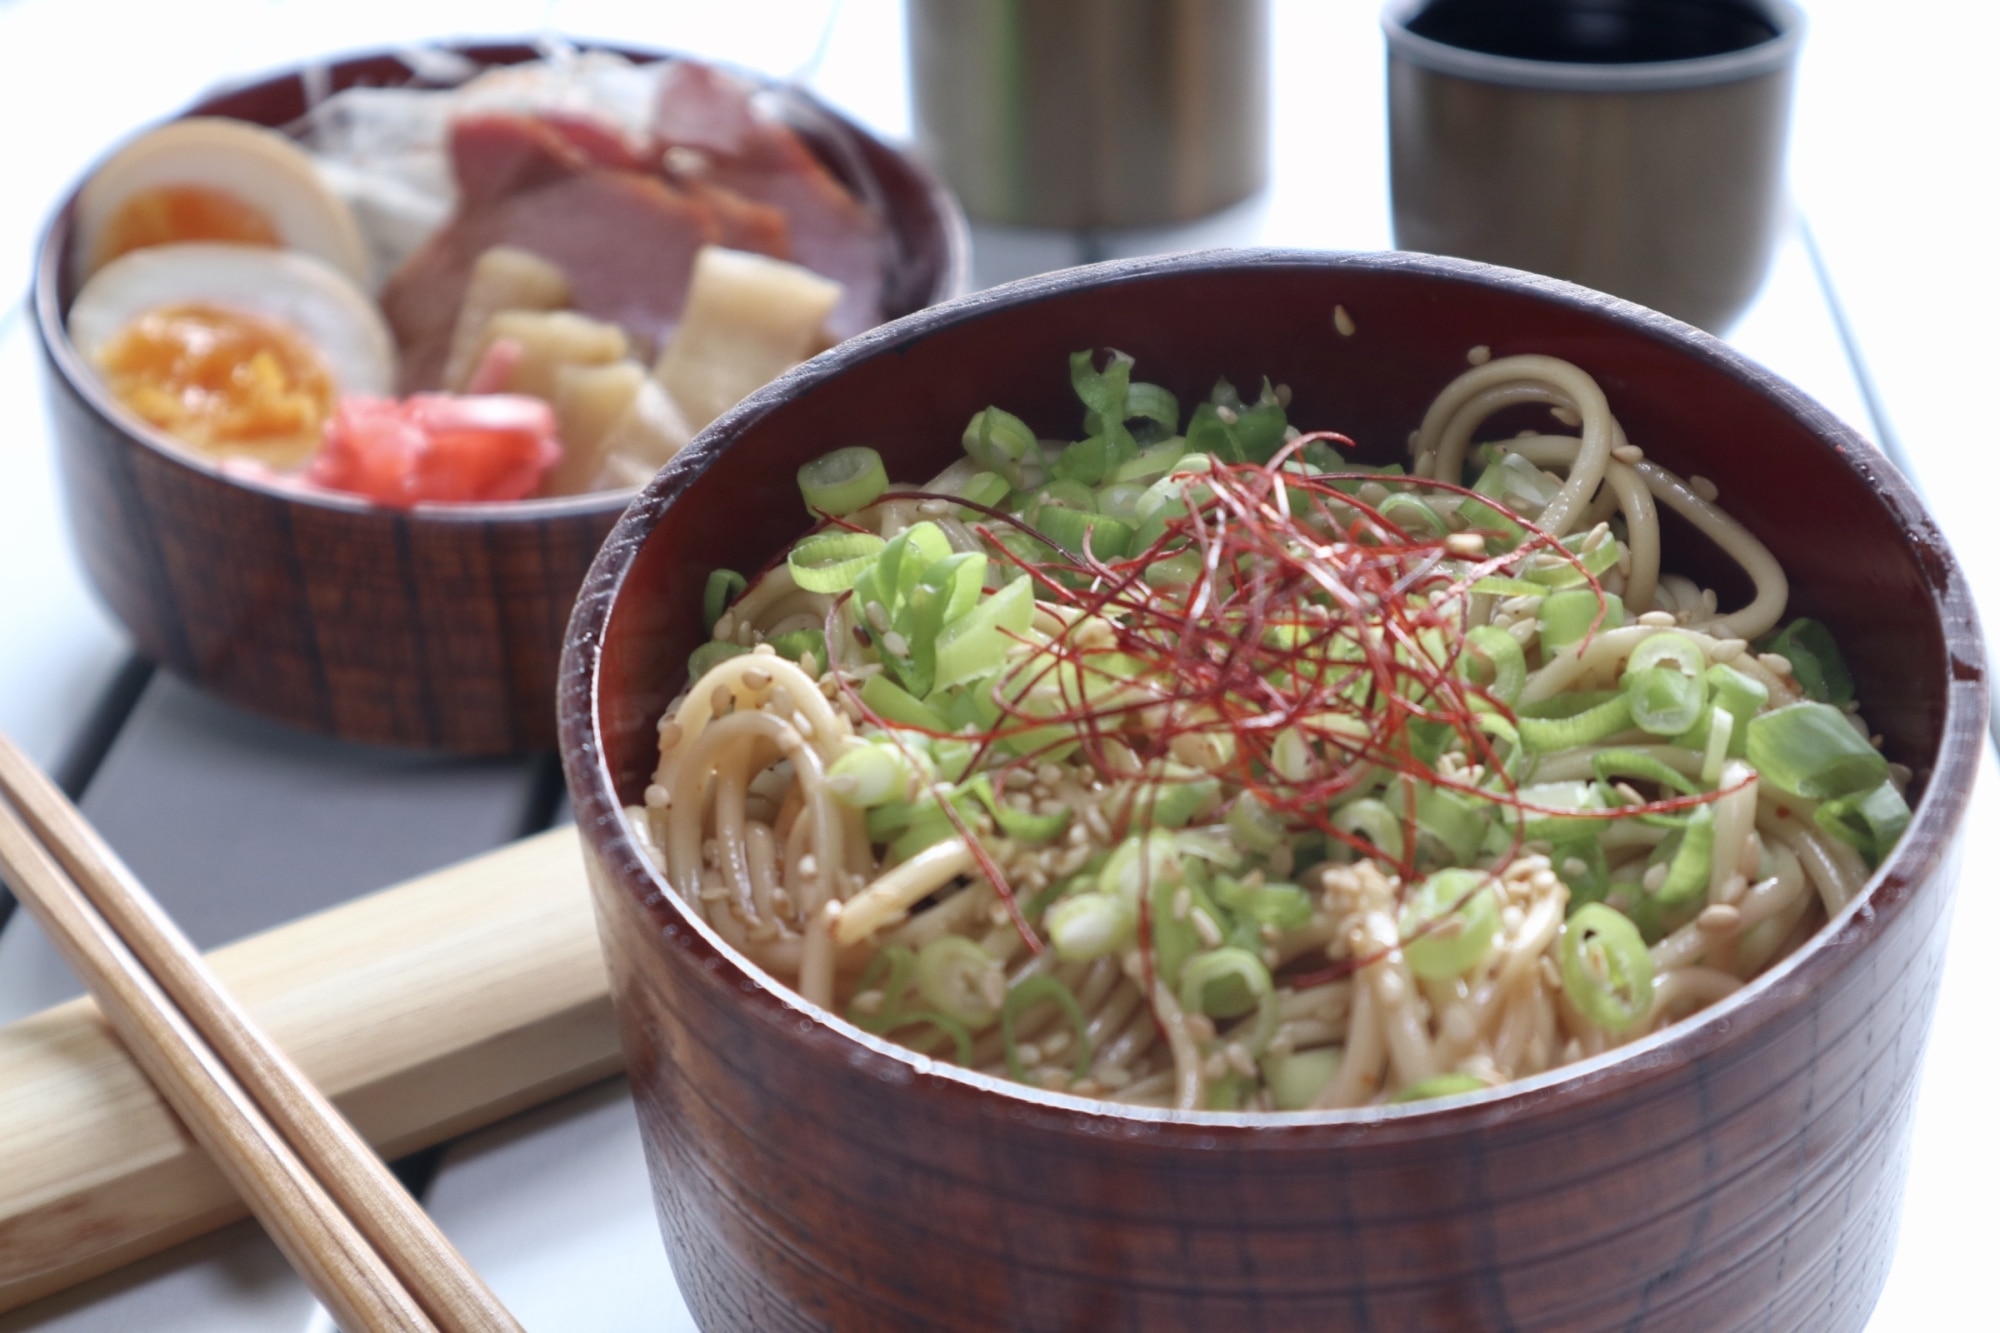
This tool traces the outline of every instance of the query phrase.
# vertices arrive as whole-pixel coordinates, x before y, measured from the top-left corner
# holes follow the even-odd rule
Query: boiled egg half
[[[310,156],[278,131],[222,117],[193,117],[170,122],[133,140],[97,169],[79,190],[75,207],[74,272],[80,282],[122,255],[160,244],[212,241],[293,250],[313,255],[361,284],[370,280],[366,249],[349,208],[322,180]]]
[[[387,395],[395,383],[394,341],[376,306],[346,275],[311,255],[233,244],[204,242],[149,246],[107,263],[80,291],[69,313],[70,339],[125,408],[183,443],[214,457],[250,457],[279,468],[299,464],[318,446],[338,395]]]

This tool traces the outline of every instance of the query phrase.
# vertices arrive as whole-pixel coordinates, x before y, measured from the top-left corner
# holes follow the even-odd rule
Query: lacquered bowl
[[[768,387],[711,428],[642,494],[614,531],[581,593],[561,685],[562,737],[663,1230],[681,1288],[704,1329],[1801,1329],[1858,1330],[1875,1302],[1894,1248],[1916,1085],[1940,972],[1962,820],[1985,727],[1986,671],[1967,583],[1913,493],[1876,450],[1790,386],[1690,327],[1611,298],[1516,272],[1424,256],[1234,252],[1093,266],[972,296],[878,329]],[[879,1041],[773,982],[689,914],[636,852],[620,807],[637,802],[656,757],[655,720],[681,684],[710,567],[755,568],[801,531],[791,469],[836,444],[865,439],[899,477],[924,478],[954,455],[967,417],[998,402],[1047,435],[1075,430],[1068,353],[1116,346],[1187,403],[1221,376],[1289,382],[1292,421],[1339,427],[1380,460],[1398,453],[1426,404],[1478,347],[1572,358],[1598,379],[1633,440],[1671,469],[1705,475],[1790,570],[1794,611],[1826,620],[1850,658],[1869,720],[1921,784],[1915,822],[1864,893],[1803,949],[1697,1019],[1565,1070],[1450,1102],[1277,1117],[1131,1111],[991,1080]],[[1695,552],[1692,573],[1733,587]]]
[[[344,739],[470,753],[498,753],[553,746],[556,670],[574,595],[599,546],[632,496],[630,492],[395,512],[347,497],[282,490],[245,481],[193,457],[117,408],[65,334],[74,195],[60,204],[41,239],[32,297],[69,525],[88,578],[143,653],[195,684],[250,710]],[[851,185],[866,172],[884,204],[893,252],[883,298],[890,316],[906,314],[963,290],[969,251],[963,219],[950,195],[925,167],[794,89],[788,103],[804,112],[797,126],[831,169]],[[291,71],[212,95],[186,111],[282,126],[304,113],[309,90],[416,83],[406,63],[389,53],[329,60],[312,71]],[[534,46],[507,44],[454,47],[483,65],[513,64],[539,56]]]

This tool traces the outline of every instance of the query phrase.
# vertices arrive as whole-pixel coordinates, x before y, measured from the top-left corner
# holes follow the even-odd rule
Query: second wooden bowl
[[[556,669],[576,589],[630,493],[391,511],[343,496],[282,491],[245,482],[176,448],[119,410],[66,336],[74,197],[58,210],[42,239],[32,296],[70,529],[89,579],[144,653],[201,687],[256,712],[342,739],[469,753],[504,753],[553,745]],[[962,291],[968,252],[964,224],[953,199],[925,168],[817,103],[808,103],[813,124],[802,131],[836,174],[869,173],[884,202],[893,254],[883,297],[891,318]],[[187,111],[283,126],[305,113],[309,91],[411,83],[410,67],[393,55],[365,55],[271,78],[212,96]],[[518,64],[541,54],[526,44],[458,48],[483,65]]]
[[[1487,1329],[1858,1330],[1876,1300],[1892,1254],[1918,1074],[1942,961],[1961,821],[1985,733],[1985,664],[1966,581],[1909,488],[1872,447],[1784,383],[1684,324],[1565,284],[1446,259],[1237,253],[1096,266],[963,299],[874,331],[767,388],[710,430],[648,488],[614,532],[581,595],[561,690],[565,763],[586,847],[663,1232],[683,1291],[704,1329]],[[1186,401],[1223,376],[1290,383],[1295,421],[1333,423],[1386,458],[1477,346],[1570,357],[1599,379],[1630,435],[1669,468],[1705,474],[1790,571],[1795,610],[1827,621],[1848,654],[1870,719],[1922,791],[1912,826],[1862,894],[1797,953],[1704,1013],[1607,1055],[1462,1100],[1269,1117],[1135,1110],[1000,1082],[881,1041],[775,983],[684,907],[634,847],[620,809],[638,800],[657,757],[656,718],[681,685],[711,567],[755,568],[800,531],[790,471],[833,445],[865,438],[898,477],[925,477],[951,458],[970,414],[998,402],[1048,434],[1075,422],[1067,355],[1112,345]],[[748,493],[771,503],[733,510],[723,500]]]

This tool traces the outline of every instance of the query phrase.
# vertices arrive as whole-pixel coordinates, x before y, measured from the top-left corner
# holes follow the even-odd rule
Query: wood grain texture
[[[968,298],[867,335],[741,407],[620,521],[581,596],[562,691],[565,763],[594,864],[593,882],[662,1225],[684,1294],[705,1329],[1724,1329],[1854,1330],[1867,1320],[1892,1254],[1915,1088],[1941,967],[1961,818],[1985,731],[1985,659],[1964,578],[1907,484],[1862,440],[1781,381],[1685,325],[1558,282],[1430,257],[1235,253],[1103,265]],[[1924,791],[1912,829],[1860,899],[1793,958],[1701,1016],[1610,1056],[1456,1105],[1302,1114],[1275,1123],[1226,1114],[1128,1111],[996,1082],[911,1055],[816,1009],[770,981],[679,907],[628,842],[616,809],[638,797],[657,747],[653,724],[700,636],[700,583],[713,564],[750,568],[797,531],[783,507],[742,503],[865,420],[893,476],[924,476],[951,457],[969,414],[997,401],[1044,434],[1075,429],[1066,356],[1081,346],[1118,346],[1186,402],[1222,375],[1290,384],[1293,421],[1339,426],[1375,461],[1394,455],[1427,402],[1478,346],[1568,356],[1598,378],[1633,439],[1668,467],[1704,474],[1793,575],[1794,609],[1827,620],[1849,656],[1870,718]],[[1723,562],[1680,533],[1678,565],[1730,587]],[[1337,302],[1359,328],[1349,339],[1331,328]]]
[[[207,690],[264,715],[345,739],[469,753],[505,753],[553,746],[556,671],[565,627],[582,576],[629,497],[626,493],[394,513],[345,497],[260,488],[229,477],[129,426],[63,333],[72,207],[65,202],[41,240],[32,300],[70,530],[90,581],[145,654]],[[969,251],[963,221],[951,197],[923,167],[798,92],[800,132],[835,172],[853,183],[865,173],[891,224],[883,304],[893,317],[962,291]],[[284,74],[211,97],[189,110],[281,126],[304,113],[306,88],[297,74]],[[408,83],[408,69],[392,56],[373,54],[329,63],[327,87]],[[486,64],[516,63],[539,54],[524,43],[460,48]]]
[[[389,1157],[442,1141],[615,1072],[620,1064],[597,937],[585,896],[574,832],[565,828],[216,950],[208,962],[250,1013],[379,1150]],[[0,1029],[0,1310],[9,1309],[242,1216],[242,1203],[139,1072],[88,1000],[78,1000]]]

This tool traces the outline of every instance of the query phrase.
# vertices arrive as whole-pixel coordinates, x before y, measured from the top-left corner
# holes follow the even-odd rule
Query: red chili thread
[[[1538,556],[1568,562],[1601,602],[1584,643],[1603,622],[1604,591],[1576,553],[1496,500],[1452,483],[1371,473],[1294,473],[1285,464],[1309,441],[1347,439],[1322,432],[1295,439],[1267,464],[1225,463],[1184,475],[1179,508],[1145,550],[1114,560],[1067,550],[1019,517],[954,496],[918,491],[891,492],[883,500],[936,500],[985,515],[1048,548],[1046,557],[1031,559],[1000,542],[986,523],[975,526],[999,562],[1034,580],[1042,603],[1068,612],[1069,625],[1025,662],[1002,669],[991,696],[1003,718],[989,729],[930,734],[977,742],[976,768],[995,745],[1053,727],[1059,736],[999,764],[1001,774],[1074,744],[1104,780],[1171,783],[1164,766],[1199,741],[1220,763],[1195,766],[1253,796],[1295,830],[1312,829],[1366,857],[1389,861],[1384,849],[1331,823],[1333,806],[1385,770],[1527,815],[1611,819],[1678,811],[1720,799],[1720,790],[1597,811],[1550,808],[1523,800],[1478,717],[1488,711],[1512,722],[1514,713],[1464,668],[1470,596],[1479,580],[1520,570]],[[1415,536],[1353,492],[1371,481],[1387,488],[1475,498],[1520,527],[1524,535],[1514,549],[1467,559],[1444,537]],[[998,869],[950,801],[945,814],[966,841],[1031,949],[1042,947]],[[1455,749],[1501,779],[1498,791],[1437,771],[1422,753]],[[1392,862],[1406,885],[1416,878],[1415,786],[1405,786],[1402,854]],[[1187,583],[1156,588],[1144,576],[1158,562],[1192,551],[1201,571]],[[837,686],[856,712],[891,735],[913,729],[877,716],[836,668]],[[1288,735],[1306,765],[1290,777],[1276,750]],[[1085,696],[1111,690],[1113,681],[1140,695],[1108,702]],[[1116,832],[1122,837],[1138,804],[1136,792],[1120,808]],[[1111,762],[1114,741],[1134,756],[1138,774]],[[1110,642],[1078,642],[1078,629],[1087,623]],[[1420,744],[1417,725],[1443,729]]]

